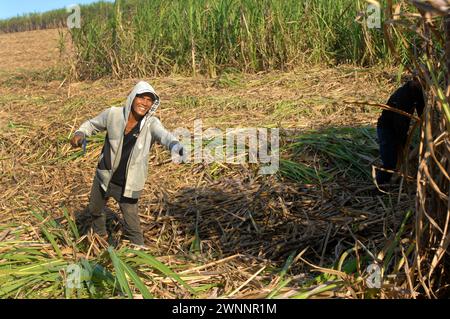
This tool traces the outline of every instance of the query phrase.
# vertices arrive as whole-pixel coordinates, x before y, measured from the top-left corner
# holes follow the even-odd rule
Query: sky
[[[86,4],[98,1],[99,0],[0,0],[0,19],[10,18],[15,16],[24,14],[29,13],[39,12],[39,13],[55,9],[65,8],[67,6],[73,4]],[[106,0],[111,1],[113,0]]]

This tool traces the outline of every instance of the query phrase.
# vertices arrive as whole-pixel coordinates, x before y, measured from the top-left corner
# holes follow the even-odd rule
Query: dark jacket
[[[424,95],[421,86],[416,84],[412,81],[407,81],[403,86],[396,90],[388,100],[387,105],[396,108],[412,115],[415,109],[419,117],[422,115],[425,104]],[[389,128],[395,132],[395,138],[405,144],[410,124],[410,118],[406,116],[387,110],[383,110],[377,125],[380,128]]]

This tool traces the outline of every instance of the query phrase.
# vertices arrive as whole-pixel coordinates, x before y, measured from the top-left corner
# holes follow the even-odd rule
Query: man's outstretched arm
[[[107,120],[110,111],[110,107],[92,119],[85,121],[79,128],[75,133],[71,141],[72,146],[76,147],[81,145],[84,138],[98,133],[102,131],[106,130]]]
[[[176,152],[177,155],[182,156],[183,156],[183,147],[180,142],[176,139],[176,137],[166,130],[162,124],[159,119],[155,118],[155,122],[152,125],[151,131],[153,136],[154,136],[156,141],[160,144],[164,146],[172,152]]]

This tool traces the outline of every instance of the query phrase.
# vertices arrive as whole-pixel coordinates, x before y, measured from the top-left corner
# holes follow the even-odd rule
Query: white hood
[[[129,114],[131,111],[132,104],[137,94],[150,93],[155,96],[155,100],[150,110],[149,110],[145,116],[146,118],[153,115],[156,111],[160,104],[160,98],[157,94],[152,86],[148,83],[144,81],[139,81],[135,86],[131,92],[128,96],[126,103],[124,113],[125,111],[125,121],[127,121],[129,116]]]

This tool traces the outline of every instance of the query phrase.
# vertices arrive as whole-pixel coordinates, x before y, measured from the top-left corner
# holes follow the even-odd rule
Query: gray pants
[[[139,245],[144,245],[144,240],[138,214],[138,200],[124,197],[122,196],[123,192],[122,187],[121,187],[112,183],[111,182],[106,192],[102,189],[98,180],[95,177],[94,179],[90,195],[89,212],[92,218],[93,231],[100,235],[107,235],[106,222],[106,215],[104,211],[104,208],[109,197],[113,197],[118,203],[123,215],[124,223],[124,235],[133,243]]]

